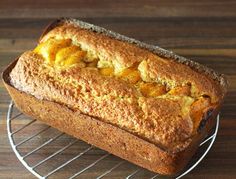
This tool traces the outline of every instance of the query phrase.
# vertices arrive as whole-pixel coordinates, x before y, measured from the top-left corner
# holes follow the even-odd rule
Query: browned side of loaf
[[[4,83],[12,98],[15,102],[18,108],[24,113],[32,117],[40,120],[51,126],[56,128],[64,132],[98,147],[147,169],[161,174],[170,175],[179,172],[185,166],[197,149],[200,142],[212,127],[214,123],[214,119],[218,111],[218,110],[208,119],[201,132],[200,135],[196,136],[191,144],[183,151],[176,153],[169,153],[164,151],[157,146],[119,128],[103,122],[89,116],[77,113],[62,105],[52,102],[44,100],[40,100],[30,95],[16,89],[9,84],[9,73],[14,66],[16,62],[14,62],[4,71],[3,76]]]

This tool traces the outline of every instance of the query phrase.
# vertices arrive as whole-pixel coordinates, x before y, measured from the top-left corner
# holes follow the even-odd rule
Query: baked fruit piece
[[[109,132],[109,127],[104,131],[100,131],[107,140],[101,144],[97,141],[100,134],[94,134],[89,137],[83,137],[82,131],[76,131],[79,126],[68,127],[50,121],[33,109],[23,109],[22,105],[19,105],[22,110],[32,116],[36,117],[61,130],[80,138],[110,152],[155,172],[166,174],[174,174],[183,168],[192,155],[212,124],[205,125],[206,120],[213,118],[217,114],[225,93],[225,89],[222,84],[223,78],[214,79],[211,75],[182,63],[170,58],[162,57],[146,49],[122,40],[113,38],[106,34],[96,32],[81,27],[73,21],[68,20],[60,22],[42,37],[38,45],[34,50],[28,51],[21,55],[15,66],[10,73],[10,84],[15,88],[29,95],[34,96],[36,101],[49,101],[71,110],[75,115],[80,114],[95,119],[105,125],[113,126],[125,139],[121,140],[122,145],[120,149],[115,149],[116,136],[112,139],[106,136]],[[130,146],[138,143],[143,150],[128,149]],[[65,120],[62,115],[60,120]],[[146,154],[142,153],[146,148]]]

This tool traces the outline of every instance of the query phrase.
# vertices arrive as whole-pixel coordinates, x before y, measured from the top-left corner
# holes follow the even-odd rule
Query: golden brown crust
[[[40,99],[45,99],[57,102],[67,106],[74,110],[79,111],[90,116],[94,116],[106,122],[110,123],[135,134],[140,137],[152,142],[166,150],[173,151],[177,151],[182,150],[190,144],[192,135],[195,135],[193,122],[189,113],[190,105],[194,100],[187,96],[161,96],[157,98],[147,98],[142,96],[138,90],[126,82],[116,78],[112,78],[100,75],[96,68],[87,68],[73,67],[60,70],[46,66],[41,56],[30,51],[23,54],[16,65],[11,74],[11,83],[17,88],[35,96]],[[140,48],[132,44],[126,43],[106,36],[102,34],[95,33],[67,23],[53,29],[42,38],[41,43],[51,38],[60,39],[72,39],[72,42],[78,45],[84,50],[90,53],[101,61],[110,62],[115,68],[120,69],[129,67],[140,62],[138,68],[144,81],[149,82],[160,82],[170,86],[170,87],[190,84],[193,92],[192,93],[194,97],[199,97],[202,95],[209,95],[213,103],[218,103],[220,96],[220,92],[219,85],[214,81],[203,74],[197,73],[189,67],[185,65],[177,63],[171,60],[164,59],[146,50]]]
[[[106,122],[113,124],[150,141],[169,151],[173,150],[183,150],[190,141],[186,139],[191,138],[193,125],[190,116],[182,116],[181,103],[183,97],[173,100],[166,98],[147,98],[140,96],[139,92],[134,87],[119,79],[109,78],[99,75],[98,71],[93,69],[83,69],[76,67],[64,70],[57,71],[44,68],[43,59],[38,55],[30,51],[23,54],[18,61],[15,67],[10,74],[11,82],[16,88],[35,96],[40,99],[45,99],[63,104],[76,111],[79,111],[90,116],[94,116]],[[67,79],[71,79],[68,84]]]
[[[194,153],[203,137],[207,134],[214,124],[214,119],[219,110],[216,110],[206,122],[204,128],[199,135],[194,137],[193,142],[183,151],[176,153],[170,153],[149,142],[138,137],[115,126],[109,124],[98,119],[71,110],[63,105],[45,100],[40,100],[11,86],[9,80],[9,74],[15,64],[15,62],[4,71],[3,77],[5,86],[19,109],[26,114],[30,116],[38,119],[53,127],[54,127],[66,133],[81,139],[96,146],[122,158],[134,163],[151,171],[166,175],[171,175],[176,174],[183,169]]]
[[[121,68],[126,68],[131,66],[137,63],[142,62],[139,67],[141,72],[141,76],[147,81],[167,81],[171,83],[176,85],[178,84],[182,85],[188,83],[192,84],[196,90],[196,95],[206,94],[212,97],[213,102],[217,102],[223,98],[221,89],[218,83],[207,76],[203,73],[199,73],[187,66],[176,62],[172,60],[164,59],[155,55],[149,51],[138,47],[134,45],[114,39],[102,34],[98,34],[94,32],[89,31],[69,23],[66,23],[62,25],[55,28],[50,31],[44,36],[42,37],[41,42],[53,37],[60,38],[71,39],[78,44],[85,50],[93,51],[98,58],[112,63],[114,66],[118,66]]]
[[[146,61],[143,61],[139,68],[142,69],[143,73],[142,74],[144,79],[148,81],[152,81],[159,78],[160,80],[168,82],[171,84],[176,85],[191,84],[192,88],[196,89],[195,90],[193,95],[196,97],[198,96],[205,95],[209,95],[211,98],[213,103],[217,102],[223,98],[221,90],[219,84],[204,74],[199,73],[193,70],[189,67],[185,65],[178,63],[177,63],[172,60],[167,61],[155,56],[156,57],[150,58]]]
[[[11,95],[20,109],[27,114],[43,121],[69,134],[73,135],[97,146],[114,154],[155,172],[166,174],[172,174],[182,169],[193,154],[199,143],[207,133],[207,129],[211,129],[214,118],[218,112],[222,99],[225,94],[225,81],[214,73],[210,76],[211,71],[206,69],[203,73],[191,68],[192,62],[187,65],[168,59],[162,58],[147,50],[136,45],[85,29],[72,22],[64,21],[49,27],[50,31],[44,34],[41,40],[42,43],[51,37],[61,39],[72,39],[73,43],[90,53],[94,57],[118,70],[137,65],[143,81],[161,83],[172,89],[170,94],[165,94],[154,98],[144,96],[134,86],[119,78],[104,76],[95,68],[81,68],[77,66],[59,70],[45,65],[43,57],[31,51],[23,53],[17,64],[6,70],[6,75],[10,80],[14,88],[8,84],[11,83],[5,79],[6,85]],[[199,110],[202,106],[191,107],[196,111],[195,118],[191,120],[190,105],[201,96],[210,96],[211,104],[204,108],[203,113]],[[198,134],[196,132],[196,124],[200,125],[206,120],[207,122]],[[207,116],[208,110],[213,110],[213,114]],[[183,94],[177,96],[172,94],[178,94],[182,90]],[[196,68],[203,69],[199,64]],[[181,85],[185,87],[178,90]],[[187,91],[190,86],[191,92]],[[33,104],[30,108],[28,104]],[[191,96],[185,95],[191,93]]]

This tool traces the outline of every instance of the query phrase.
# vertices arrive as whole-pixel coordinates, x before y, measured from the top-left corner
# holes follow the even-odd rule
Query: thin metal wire
[[[113,171],[113,170],[117,168],[124,163],[126,162],[124,161],[122,161],[120,162],[113,167],[102,174],[95,179],[100,179]]]
[[[80,153],[76,156],[67,161],[50,172],[46,175],[43,177],[47,178],[48,177],[59,170],[73,161],[77,159],[89,151],[94,147],[91,146],[85,150],[84,151]]]
[[[216,135],[215,133],[209,137],[208,137],[198,146],[202,146],[203,145],[214,138]]]
[[[57,135],[45,142],[41,145],[36,148],[30,152],[29,152],[25,155],[21,157],[24,159],[34,153],[39,150],[45,146],[49,144],[64,134],[65,133],[61,133]]]
[[[44,132],[50,128],[50,126],[47,126],[47,127],[41,130],[27,138],[20,142],[16,144],[15,143],[15,147],[17,147],[28,141],[32,139],[38,135]]]
[[[159,174],[155,174],[154,176],[149,179],[154,179],[158,177],[158,176],[162,176]]]
[[[78,176],[87,170],[95,165],[102,160],[110,155],[109,153],[108,153],[104,155],[91,164],[80,171],[75,174],[68,179],[72,179],[76,177],[77,176]]]
[[[50,159],[59,154],[74,144],[78,141],[77,139],[75,140],[64,147],[54,153],[43,160],[39,162],[33,166],[32,167],[33,169],[37,167]]]
[[[20,112],[20,113],[11,118],[11,120],[13,120],[17,118],[23,114],[23,113]]]
[[[36,119],[35,119],[31,121],[25,125],[13,132],[12,131],[12,135],[13,135],[20,131],[24,129],[36,121]]]
[[[42,144],[33,150],[29,152],[23,156],[19,153],[17,147],[28,141],[33,138],[39,135],[50,128],[49,126],[41,130],[29,137],[23,140],[17,144],[15,144],[14,137],[18,132],[28,127],[36,121],[35,119],[18,129],[12,132],[12,123],[11,125],[12,120],[16,120],[16,119],[23,114],[21,112],[13,117],[12,116],[14,105],[15,104],[11,101],[8,108],[7,117],[7,127],[8,137],[12,148],[17,157],[20,161],[32,174],[41,179],[45,179],[47,178],[73,161],[80,158],[84,154],[93,149],[93,146],[91,146],[86,149],[67,161],[43,176],[36,171],[35,168],[41,165],[67,149],[78,141],[78,139],[76,139],[60,149],[41,161],[32,166],[29,165],[24,159],[44,147],[58,138],[65,133],[60,133]],[[204,153],[200,156],[198,160],[175,179],[179,179],[184,176],[195,168],[202,160],[207,154],[211,148],[216,138],[218,130],[219,124],[219,114],[217,117],[215,130],[213,134],[205,139],[199,146],[200,147],[206,144],[208,145]],[[86,167],[76,173],[69,178],[72,179],[78,176],[94,166],[101,161],[111,154],[107,153]],[[127,161],[121,161],[100,175],[95,179],[100,179],[110,173],[121,165]],[[126,179],[130,179],[143,170],[139,168],[127,176]],[[157,174],[150,178],[153,179],[158,177],[161,175]]]
[[[126,179],[129,179],[141,171],[141,169],[138,169],[126,177]]]
[[[17,150],[17,148],[16,148],[14,140],[13,141],[11,130],[12,132],[11,123],[11,118],[13,110],[12,110],[14,106],[14,103],[11,101],[9,105],[8,111],[7,114],[7,127],[8,137],[12,148],[14,152],[19,160],[27,169],[28,170],[34,175],[39,178],[42,178],[42,176],[30,167],[26,161],[24,160],[23,159],[20,154]]]

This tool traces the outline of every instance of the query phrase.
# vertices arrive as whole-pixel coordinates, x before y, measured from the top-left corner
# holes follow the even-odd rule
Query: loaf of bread
[[[214,121],[226,92],[226,82],[223,76],[217,74],[211,70],[196,63],[159,48],[151,46],[95,26],[72,19],[62,19],[51,24],[46,30],[40,39],[39,43],[35,49],[24,53],[6,71],[6,85],[17,106],[25,113],[65,132],[86,141],[111,153],[150,170],[163,174],[174,174],[180,171],[185,166],[196,150],[200,142],[207,134],[213,125]]]

